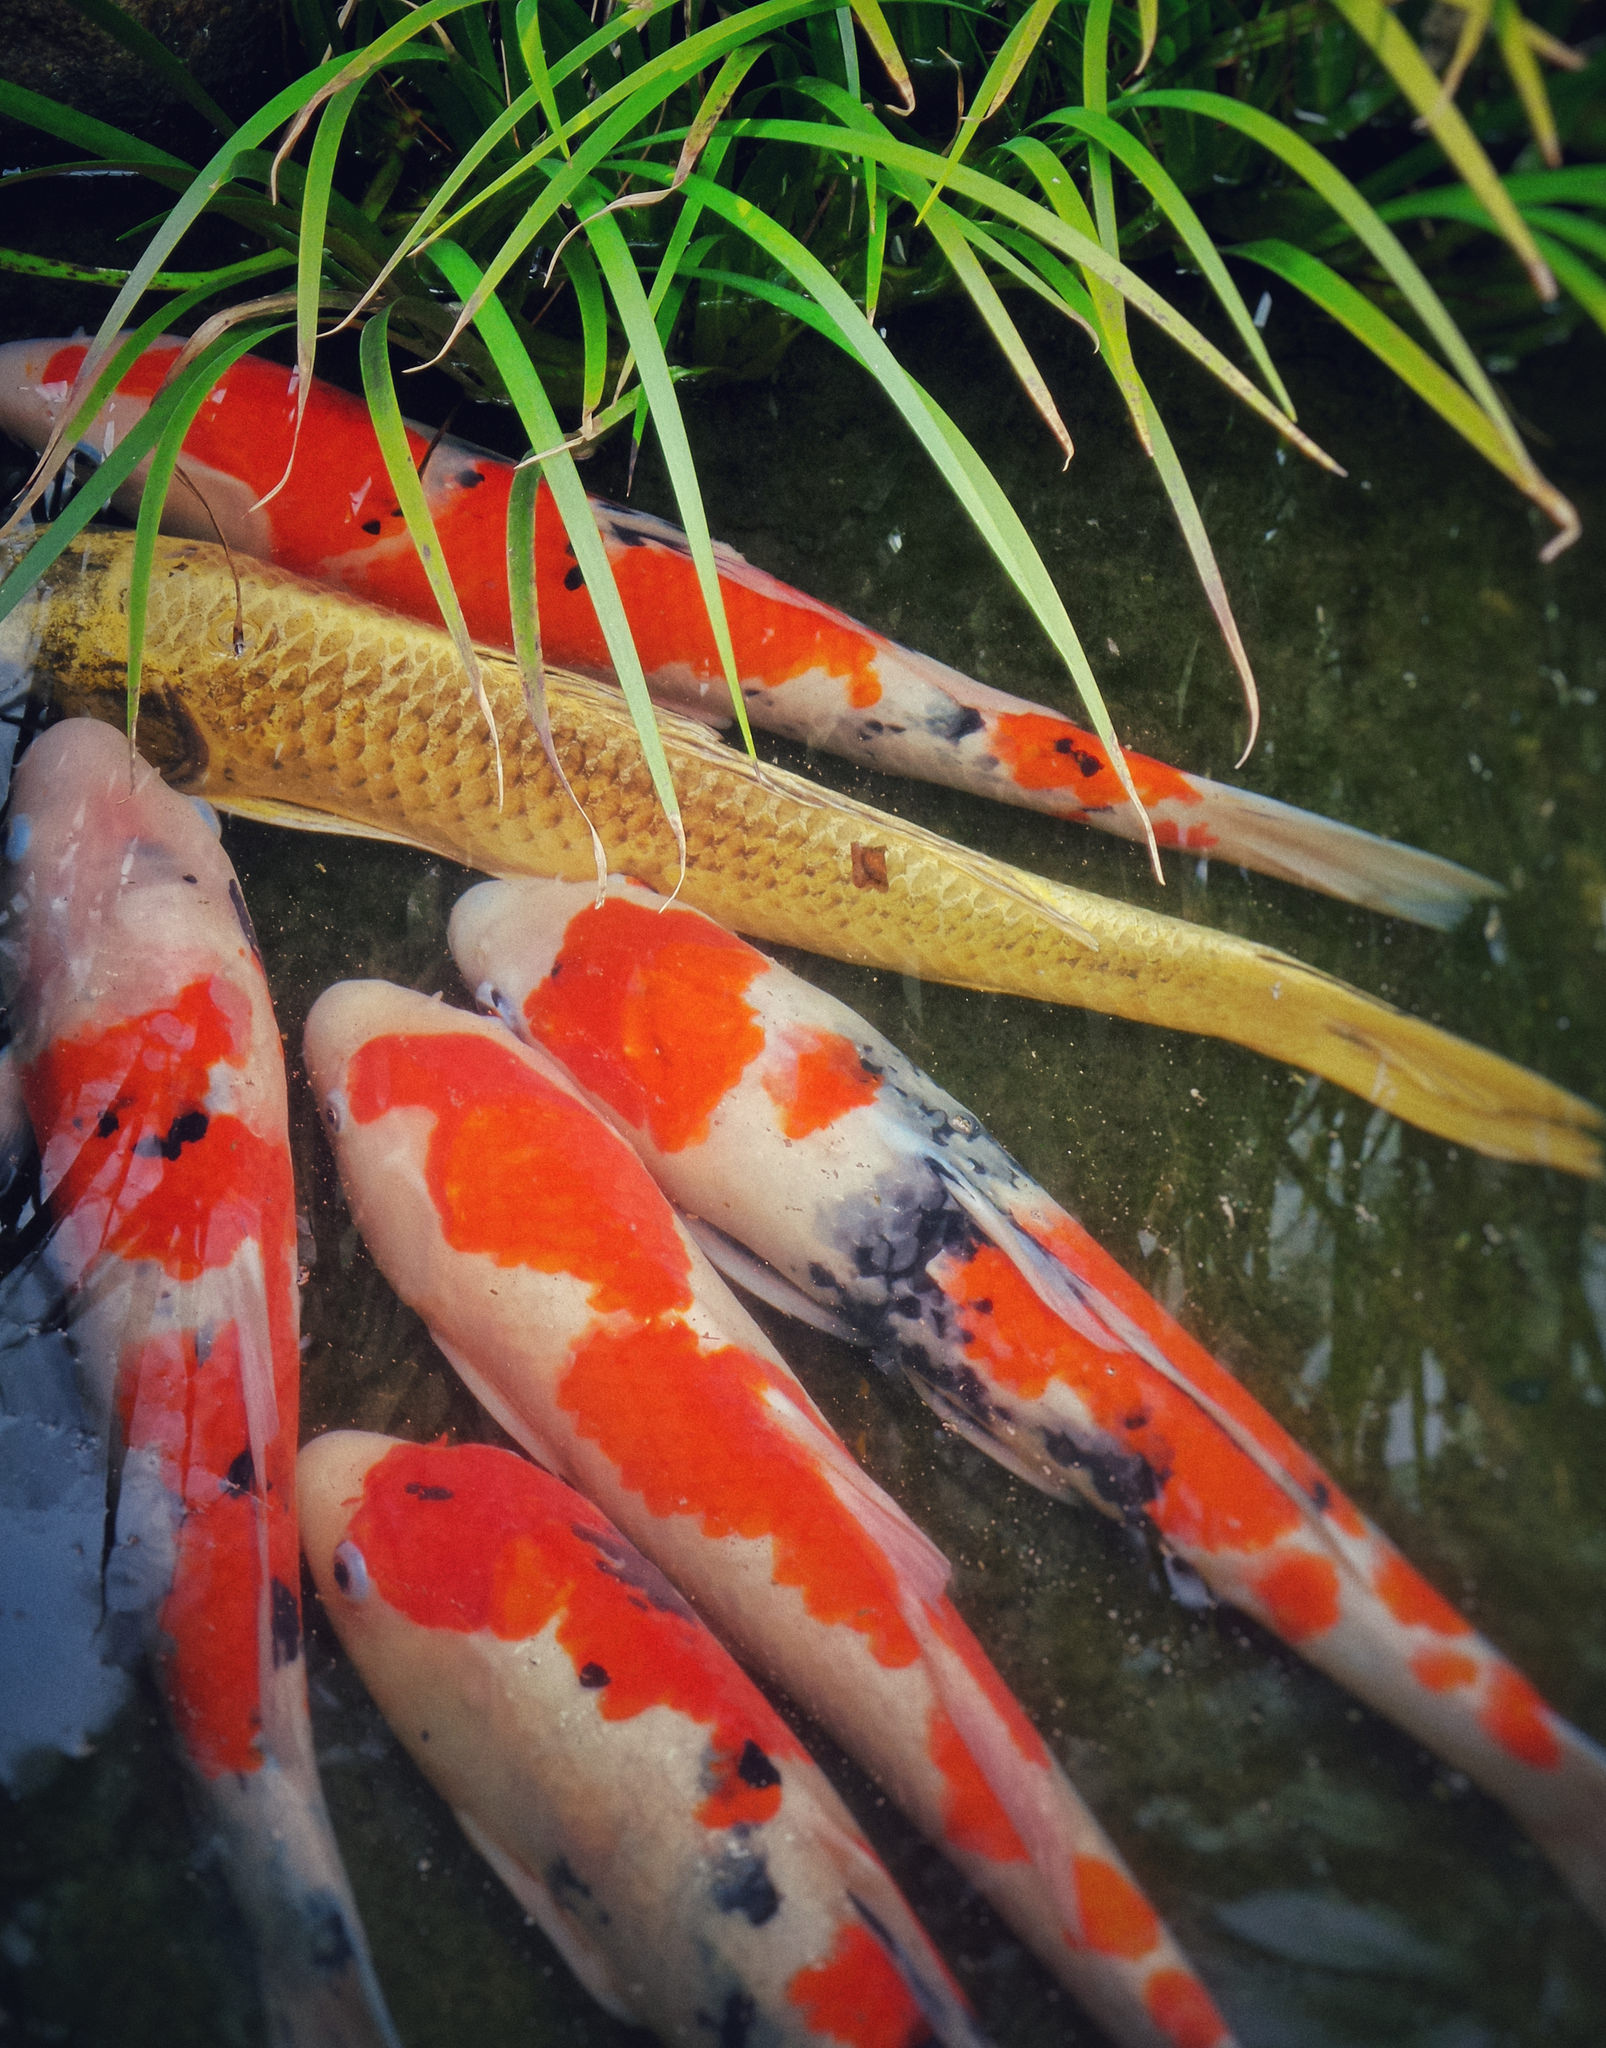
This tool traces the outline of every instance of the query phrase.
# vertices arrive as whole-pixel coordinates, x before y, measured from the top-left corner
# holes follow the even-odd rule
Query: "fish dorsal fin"
[[[865,1339],[847,1319],[819,1303],[783,1274],[709,1221],[680,1212],[682,1223],[712,1265],[730,1283],[785,1315],[861,1349]]]
[[[1339,1531],[1321,1514],[1296,1480],[1242,1423],[1165,1356],[1153,1340],[1102,1292],[1073,1273],[947,1159],[933,1162],[954,1199],[982,1234],[1007,1256],[1043,1305],[1077,1331],[1109,1349],[1112,1344],[1128,1350],[1202,1411],[1261,1472],[1297,1507],[1304,1524],[1344,1570],[1370,1588],[1370,1577]]]

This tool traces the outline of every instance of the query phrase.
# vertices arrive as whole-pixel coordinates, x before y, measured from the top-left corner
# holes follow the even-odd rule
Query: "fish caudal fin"
[[[1177,833],[1180,846],[1231,865],[1241,866],[1371,909],[1440,930],[1458,927],[1476,902],[1505,897],[1502,885],[1457,863],[1260,794],[1194,776],[1186,777],[1197,804],[1159,803],[1149,809],[1166,845],[1168,824]],[[1136,840],[1143,836],[1129,807],[1086,815],[1085,822]]]

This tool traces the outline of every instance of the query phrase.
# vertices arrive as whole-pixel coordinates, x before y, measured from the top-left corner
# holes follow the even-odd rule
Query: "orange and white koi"
[[[276,2048],[366,2048],[395,2043],[319,1788],[307,1711],[294,1496],[299,1380],[296,1227],[281,1043],[237,880],[198,806],[171,791],[108,727],[82,720],[53,727],[27,752],[13,785],[7,843],[10,869],[1,952],[22,1085],[55,1221],[52,1256],[71,1292],[88,1409],[122,1454],[114,1536],[103,1574],[108,1629],[146,1644],[187,1766],[257,1944],[270,2037]]]
[[[1051,708],[1008,695],[890,640],[719,547],[718,571],[742,691],[753,724],[887,772],[940,783],[1140,839],[1144,832],[1099,739]],[[192,425],[162,522],[169,532],[228,544],[433,624],[441,617],[401,515],[364,402],[318,379],[311,384],[298,444],[296,373],[248,354],[222,377]],[[1431,926],[1453,927],[1476,899],[1504,894],[1499,885],[1454,863],[1130,752],[1127,762],[1159,844],[1245,866]],[[684,535],[662,520],[597,500],[591,503],[650,688],[663,703],[721,722],[729,713],[728,690]],[[470,632],[490,647],[512,647],[505,520],[514,466],[478,447],[414,426],[408,440]],[[555,506],[543,488],[537,512],[534,573],[545,658],[591,675],[611,674],[608,650]],[[40,447],[53,431],[85,356],[85,343],[47,338],[0,347],[0,427]],[[105,453],[142,413],[178,360],[178,342],[145,351],[81,441],[91,454]],[[138,471],[117,501],[132,512],[142,487]]]
[[[963,1997],[887,1873],[796,1736],[656,1568],[580,1495],[514,1453],[478,1444],[423,1446],[352,1431],[317,1438],[299,1458],[302,1540],[327,1613],[388,1721],[477,1847],[596,1998],[617,2017],[653,2027],[668,2042],[838,2043],[838,2048],[982,2048]]]
[[[857,1014],[705,917],[619,881],[602,901],[585,885],[523,881],[478,885],[455,908],[450,942],[468,985],[526,1041],[550,1051],[627,1136],[671,1199],[754,1253],[763,1267],[727,1267],[763,1293],[776,1275],[890,1370],[903,1372],[942,1418],[1027,1481],[1061,1499],[1074,1494],[1158,1538],[1172,1558],[1501,1799],[1548,1853],[1595,1916],[1606,1923],[1606,1752],[1550,1710],[1529,1682],[1444,1600],[1224,1367],[1180,1327],[957,1103]]]
[[[374,982],[341,984],[321,996],[308,1018],[305,1053],[355,1219],[379,1265],[479,1400],[529,1452],[592,1500],[690,1599],[724,1639],[762,1667],[863,1763],[1118,2041],[1205,2048],[1228,2038],[1211,1999],[947,1597],[948,1562],[854,1462],[787,1368],[696,1250],[635,1155],[545,1056],[520,1046],[500,1024],[453,1011],[425,997]]]

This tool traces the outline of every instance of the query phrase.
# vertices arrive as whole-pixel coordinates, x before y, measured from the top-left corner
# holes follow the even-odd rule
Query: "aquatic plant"
[[[936,0],[763,0],[718,16],[689,0],[641,0],[593,19],[572,0],[291,0],[310,69],[237,124],[152,37],[104,0],[73,3],[149,63],[222,140],[204,166],[3,82],[0,112],[177,194],[131,269],[94,275],[116,292],[75,386],[73,417],[41,464],[30,499],[62,474],[83,426],[153,335],[212,308],[160,402],[98,468],[0,591],[0,616],[148,454],[153,476],[138,523],[145,564],[186,427],[221,367],[259,340],[291,330],[305,390],[323,318],[365,319],[362,377],[404,511],[471,672],[473,656],[403,441],[389,346],[447,368],[471,394],[511,401],[532,454],[510,517],[512,558],[525,560],[538,478],[553,490],[672,818],[676,808],[629,634],[573,456],[604,432],[656,433],[735,697],[735,673],[677,380],[691,374],[760,374],[804,327],[820,333],[862,367],[902,415],[1060,653],[1103,740],[1115,742],[1091,664],[1034,543],[978,450],[900,362],[886,314],[941,290],[968,298],[1069,462],[1074,447],[1044,366],[1009,310],[1014,293],[1044,302],[1092,339],[1158,472],[1256,720],[1255,682],[1197,500],[1132,350],[1132,313],[1163,331],[1305,456],[1338,468],[1303,432],[1235,271],[1287,284],[1352,333],[1554,522],[1549,554],[1577,537],[1576,513],[1534,463],[1487,370],[1423,265],[1449,283],[1468,244],[1493,238],[1525,293],[1606,326],[1606,164],[1560,165],[1565,133],[1588,147],[1602,56],[1587,62],[1509,0],[1465,0],[1451,48],[1441,6],[1422,26],[1439,40],[1443,74],[1382,0],[1297,0],[1242,16],[1225,1],[1001,0],[989,7]],[[202,272],[168,269],[203,215],[222,216],[258,248]],[[1201,279],[1232,352],[1181,309],[1203,293],[1160,290],[1140,263],[1166,253]],[[540,690],[539,623],[532,600],[517,619],[527,686]],[[0,252],[0,262],[72,277],[83,271]],[[1563,67],[1560,92],[1547,94],[1539,60]],[[118,341],[154,295],[160,306]]]

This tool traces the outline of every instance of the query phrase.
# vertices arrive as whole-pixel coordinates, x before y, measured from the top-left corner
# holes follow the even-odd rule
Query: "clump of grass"
[[[991,6],[939,0],[766,0],[706,19],[698,0],[638,0],[595,21],[573,0],[293,0],[311,68],[237,126],[144,31],[101,0],[75,1],[167,76],[220,141],[202,166],[2,82],[0,110],[176,195],[129,271],[96,273],[0,251],[0,265],[106,283],[115,293],[29,496],[49,484],[137,351],[210,305],[213,314],[151,410],[0,587],[0,617],[147,453],[156,456],[139,531],[144,564],[188,423],[223,364],[279,325],[291,326],[305,394],[323,319],[366,320],[364,382],[410,528],[429,562],[429,514],[410,478],[389,359],[391,345],[513,405],[566,526],[671,818],[677,815],[641,671],[573,455],[603,432],[656,433],[737,708],[742,708],[710,539],[675,387],[686,374],[758,372],[805,327],[848,354],[893,403],[1058,650],[1102,739],[1121,758],[1090,662],[1034,543],[976,448],[901,363],[884,326],[887,311],[939,289],[967,297],[1069,462],[1073,438],[1008,302],[1029,293],[1093,338],[1169,500],[1257,724],[1255,680],[1194,492],[1131,349],[1132,318],[1155,325],[1303,455],[1337,469],[1303,431],[1238,281],[1244,267],[1280,278],[1348,330],[1554,522],[1549,554],[1577,537],[1577,515],[1534,463],[1482,363],[1407,239],[1439,222],[1437,274],[1469,238],[1497,237],[1536,293],[1606,327],[1606,165],[1560,166],[1567,107],[1583,107],[1598,57],[1558,116],[1540,65],[1578,74],[1584,60],[1508,0],[1466,0],[1441,73],[1382,0],[1299,0],[1242,17],[1224,1],[994,0]],[[1200,276],[1231,330],[1225,350],[1132,265],[1166,248]],[[246,260],[200,273],[170,267],[204,214],[221,215],[262,246]],[[1480,136],[1512,125],[1488,79],[1502,73],[1532,140],[1502,174]],[[533,602],[516,590],[522,664],[538,712],[541,652]],[[1338,161],[1363,135],[1385,164],[1357,182]],[[533,484],[516,495],[510,560],[525,559]],[[442,612],[474,663],[449,586],[437,577]],[[137,685],[141,592],[131,614],[130,719]],[[1242,236],[1251,214],[1274,231]]]

